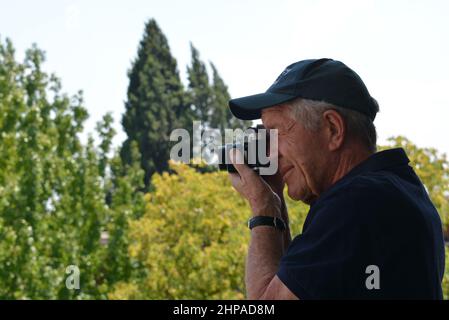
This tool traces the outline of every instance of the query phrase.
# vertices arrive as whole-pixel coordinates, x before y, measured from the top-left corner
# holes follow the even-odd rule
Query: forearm
[[[257,226],[251,230],[251,235],[246,264],[246,287],[248,299],[258,299],[263,295],[270,282],[274,277],[278,269],[280,260],[291,240],[289,228],[283,231],[281,231],[270,226]],[[280,210],[276,209],[264,211],[264,215],[276,216],[281,217],[288,227],[288,215],[284,204]]]
[[[281,258],[290,242],[290,233],[289,229],[282,231],[271,226],[264,226],[260,225],[252,228],[245,270],[245,279],[247,295],[247,299],[258,299],[267,297],[267,289],[273,281],[277,272]],[[283,189],[282,183],[268,185],[268,182],[265,181],[250,168],[243,164],[243,156],[236,150],[231,156],[232,162],[239,174],[231,173],[229,174],[233,187],[248,200],[254,217],[262,215],[282,218],[288,227],[288,215],[282,193]],[[278,173],[278,182],[282,182]],[[269,298],[274,295],[268,295]]]
[[[283,247],[285,253],[287,249],[291,242],[291,236],[289,219],[288,212],[284,199],[282,199],[282,206],[281,213],[281,217],[284,221],[286,226],[286,230],[283,233]]]
[[[278,269],[279,263],[284,251],[284,233],[270,226],[259,226],[252,229],[246,264],[246,283],[247,299],[258,299],[263,295],[268,285],[275,275]]]

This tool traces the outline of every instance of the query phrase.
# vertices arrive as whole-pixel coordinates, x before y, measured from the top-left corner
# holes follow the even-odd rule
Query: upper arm
[[[299,299],[296,295],[292,293],[288,287],[279,279],[277,275],[276,274],[269,284],[264,293],[260,298],[262,300],[297,300]]]

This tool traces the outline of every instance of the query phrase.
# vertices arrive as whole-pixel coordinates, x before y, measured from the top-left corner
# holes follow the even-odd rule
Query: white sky
[[[449,1],[298,1],[229,0],[225,1],[139,0],[118,1],[90,0],[13,0],[0,0],[0,34],[2,41],[7,37],[11,38],[17,50],[17,57],[22,59],[24,51],[34,42],[47,53],[46,71],[54,72],[62,79],[63,91],[73,95],[80,89],[84,90],[85,104],[91,116],[85,129],[92,132],[96,122],[108,111],[113,111],[118,133],[115,143],[120,143],[124,138],[120,123],[128,83],[127,72],[136,54],[138,44],[142,36],[145,21],[154,17],[168,39],[173,54],[177,59],[181,77],[186,85],[186,66],[190,60],[190,40],[199,49],[202,59],[214,62],[234,97],[264,92],[288,64],[309,58],[329,57],[343,61],[361,76],[372,95],[379,101],[381,110],[375,121],[381,143],[391,135],[404,135],[422,147],[434,147],[449,154],[449,97],[447,93],[449,89]]]

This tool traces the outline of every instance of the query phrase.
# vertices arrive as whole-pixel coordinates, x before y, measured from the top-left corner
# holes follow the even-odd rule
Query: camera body
[[[243,143],[239,143],[227,144],[219,148],[219,169],[224,171],[225,170],[231,173],[237,173],[237,171],[230,159],[230,150],[235,149],[239,150],[243,156],[244,160],[244,164],[253,169],[257,173],[259,174],[260,168],[265,168],[270,167],[270,162],[268,158],[269,152],[269,140],[266,129],[261,125],[248,128],[245,132]]]

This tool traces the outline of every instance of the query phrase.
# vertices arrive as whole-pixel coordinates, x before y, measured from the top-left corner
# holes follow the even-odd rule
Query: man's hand
[[[262,215],[282,217],[283,201],[282,193],[284,185],[278,174],[274,176],[264,179],[259,176],[250,168],[244,164],[242,155],[239,150],[233,148],[230,152],[230,157],[232,162],[238,173],[230,173],[230,179],[233,186],[241,195],[247,199],[251,207],[254,216]]]
[[[290,232],[287,224],[287,230],[280,232],[269,226],[259,226],[251,230],[251,238],[248,250],[247,260],[245,272],[245,279],[248,299],[298,299],[280,280],[276,275],[281,257],[290,242]],[[248,200],[254,215],[264,215],[282,217],[287,223],[288,219],[282,195],[284,184],[279,174],[263,179],[250,168],[244,164],[241,153],[237,150],[233,148],[230,155],[231,160],[238,173],[230,173],[230,177],[233,187],[243,196]]]

